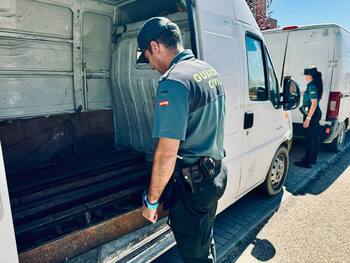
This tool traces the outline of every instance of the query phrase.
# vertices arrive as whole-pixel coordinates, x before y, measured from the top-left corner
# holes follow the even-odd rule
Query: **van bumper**
[[[321,142],[324,143],[328,144],[333,142],[333,140],[337,137],[340,132],[342,128],[342,123],[339,122],[337,118],[334,120],[329,121],[322,123],[321,123],[319,131],[320,139],[321,137]],[[304,139],[304,133],[303,124],[301,123],[293,123],[293,138],[296,139]]]

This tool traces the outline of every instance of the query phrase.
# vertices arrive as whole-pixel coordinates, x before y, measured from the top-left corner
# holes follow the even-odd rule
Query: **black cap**
[[[314,67],[308,67],[304,69],[304,75],[307,75],[316,76],[318,72],[317,67],[313,66]]]
[[[141,52],[141,54],[137,60],[137,63],[149,63],[144,54],[144,50],[148,48],[151,41],[157,38],[160,33],[167,30],[171,31],[178,30],[179,30],[179,27],[168,19],[164,17],[153,17],[146,21],[143,25],[137,37],[138,46]]]

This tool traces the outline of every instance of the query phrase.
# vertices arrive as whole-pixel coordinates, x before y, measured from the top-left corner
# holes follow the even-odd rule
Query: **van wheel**
[[[345,140],[346,130],[344,123],[342,123],[342,127],[341,130],[338,135],[329,146],[330,150],[333,152],[339,152],[343,150],[345,144]]]
[[[289,155],[287,149],[283,146],[281,146],[276,153],[273,159],[267,175],[265,180],[263,184],[263,189],[266,194],[270,196],[272,196],[276,195],[281,191],[286,179],[286,176],[288,171],[289,163]]]

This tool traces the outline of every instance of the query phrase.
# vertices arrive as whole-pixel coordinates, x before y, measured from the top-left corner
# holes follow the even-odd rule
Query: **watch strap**
[[[156,210],[158,208],[159,204],[159,202],[158,201],[154,203],[151,203],[148,198],[148,194],[145,190],[143,197],[143,202],[148,209],[151,209]]]

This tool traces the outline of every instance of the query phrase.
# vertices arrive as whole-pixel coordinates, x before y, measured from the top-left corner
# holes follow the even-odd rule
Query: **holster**
[[[180,176],[183,183],[184,188],[188,191],[194,193],[201,191],[211,182],[220,171],[221,167],[221,160],[216,160],[210,157],[201,157],[198,162],[189,166],[186,166],[181,169]]]
[[[197,162],[191,165],[186,165],[180,162],[176,164],[174,173],[165,188],[160,198],[159,202],[163,204],[163,210],[169,210],[175,206],[179,197],[179,188],[188,192],[195,193],[204,190],[207,185],[214,180],[215,176],[219,174],[221,170],[221,160],[216,160],[210,157],[201,157]]]

